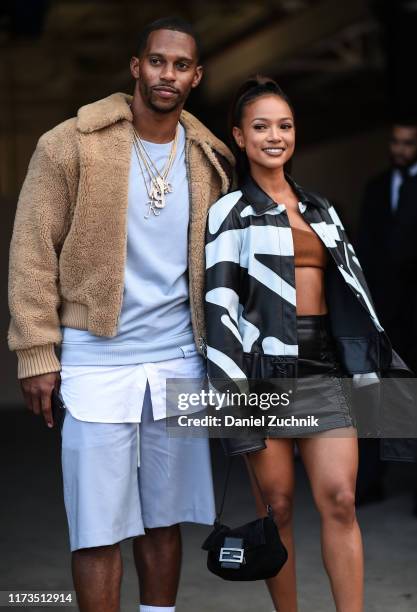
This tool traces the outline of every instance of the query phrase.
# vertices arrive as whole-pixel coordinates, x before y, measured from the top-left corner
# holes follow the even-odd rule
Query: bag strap
[[[232,465],[233,460],[233,456],[229,456],[228,461],[225,480],[220,508],[216,514],[215,522],[220,524],[221,517],[223,513],[227,491],[229,483]],[[273,519],[273,513],[272,508],[270,504],[266,504],[263,494],[254,470],[250,465],[249,467],[253,478],[258,489],[259,493],[266,508],[268,515]]]
[[[258,481],[255,471],[252,466],[251,467],[249,463],[249,468],[252,476],[255,482],[257,488],[262,500],[264,506],[266,507],[267,513],[272,519],[273,517],[273,512],[272,507],[269,503],[265,503],[265,499],[263,495],[263,493]]]
[[[223,491],[222,498],[219,510],[216,514],[216,523],[219,523],[222,515],[223,513],[225,502],[228,485],[229,483],[231,470],[232,466],[233,456],[228,457],[228,464],[227,468],[225,481]]]

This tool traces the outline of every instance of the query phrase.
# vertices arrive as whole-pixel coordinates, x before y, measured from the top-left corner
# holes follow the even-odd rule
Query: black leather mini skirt
[[[276,426],[269,429],[269,437],[291,437],[310,436],[320,432],[354,426],[352,416],[349,395],[343,373],[338,361],[327,315],[297,316],[297,328],[299,353],[298,362],[298,373],[294,399],[287,408],[278,409]]]

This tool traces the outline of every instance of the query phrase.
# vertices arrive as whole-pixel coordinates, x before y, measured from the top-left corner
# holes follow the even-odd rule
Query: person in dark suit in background
[[[382,324],[401,357],[413,371],[417,372],[417,119],[393,123],[389,147],[391,167],[369,181],[365,189],[358,231],[356,249],[364,270]],[[384,499],[383,481],[384,465],[379,459],[379,440],[360,440],[360,465],[358,477],[357,495],[359,504]],[[417,514],[417,491],[414,509]]]

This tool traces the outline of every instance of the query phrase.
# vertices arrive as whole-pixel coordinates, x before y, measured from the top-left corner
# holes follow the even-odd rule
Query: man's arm
[[[60,323],[58,313],[60,302],[58,287],[59,253],[69,225],[69,197],[66,179],[58,161],[54,157],[47,135],[41,138],[31,160],[18,202],[10,250],[9,269],[9,304],[11,319],[8,336],[9,346],[18,355],[18,378],[22,380],[22,388],[28,407],[36,413],[42,412],[52,422],[50,400],[53,388],[59,388],[60,363],[55,352],[55,345],[61,341]]]

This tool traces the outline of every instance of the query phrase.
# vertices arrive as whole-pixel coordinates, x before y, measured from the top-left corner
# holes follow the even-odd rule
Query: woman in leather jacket
[[[357,433],[348,395],[342,383],[343,376],[375,376],[392,362],[392,348],[378,319],[358,260],[335,210],[327,199],[302,189],[284,170],[295,150],[295,121],[291,103],[276,83],[266,77],[254,77],[241,86],[232,109],[232,122],[238,168],[239,189],[223,197],[210,208],[206,238],[206,306],[208,371],[210,380],[227,379],[232,384],[243,380],[285,378],[297,380],[295,401],[279,414],[288,417],[316,416],[319,426],[306,426],[302,419],[299,425],[280,427],[280,435],[226,441],[229,454],[244,454],[250,473],[259,513],[265,514],[265,504],[270,504],[289,556],[288,561],[278,575],[267,582],[275,607],[282,612],[296,612],[297,606],[292,517],[294,486],[294,446],[296,442],[310,482],[314,500],[321,517],[321,540],[324,565],[329,577],[336,608],[344,612],[363,611],[363,555],[361,535],[355,512],[355,487],[358,463]]]

